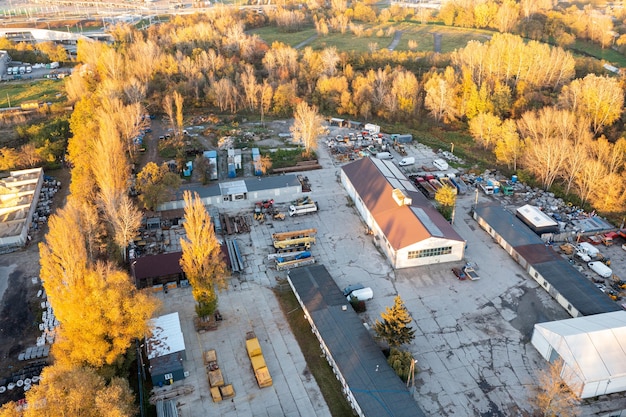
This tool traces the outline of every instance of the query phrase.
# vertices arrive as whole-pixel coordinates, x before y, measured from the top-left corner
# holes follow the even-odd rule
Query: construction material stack
[[[265,362],[259,342],[254,332],[252,331],[247,333],[246,338],[246,347],[248,355],[251,361],[252,368],[260,388],[268,387],[272,385],[273,383],[271,376]]]
[[[272,254],[268,257],[275,260],[277,270],[285,270],[315,263],[315,259],[311,255],[309,251],[311,245],[316,242],[314,235],[316,234],[316,229],[306,229],[289,232],[276,233],[272,234],[273,244],[276,250],[276,254]]]
[[[217,362],[216,350],[209,350],[204,353],[204,360],[207,372],[211,395],[214,402],[219,402],[225,399],[234,397],[235,393],[232,384],[225,384],[222,372]]]

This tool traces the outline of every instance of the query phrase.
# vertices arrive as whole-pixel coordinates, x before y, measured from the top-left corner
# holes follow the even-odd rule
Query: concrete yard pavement
[[[165,312],[180,311],[189,358],[185,365],[191,376],[181,383],[195,385],[195,393],[178,399],[182,416],[218,415],[231,416],[328,416],[329,412],[309,371],[271,289],[287,274],[275,270],[266,257],[271,251],[271,233],[309,228],[317,228],[317,243],[310,249],[317,262],[325,265],[340,288],[359,282],[374,289],[374,299],[367,302],[367,312],[361,314],[364,323],[370,327],[399,293],[413,317],[417,337],[407,348],[419,362],[414,395],[423,410],[430,416],[529,416],[533,407],[530,402],[539,369],[546,369],[546,363],[529,343],[534,323],[567,318],[567,313],[525,273],[469,215],[475,197],[473,192],[458,199],[455,229],[467,242],[466,261],[476,262],[481,279],[477,281],[457,281],[450,269],[453,265],[445,264],[394,271],[375,245],[338,180],[340,166],[332,159],[324,145],[320,145],[318,156],[324,169],[306,173],[312,185],[311,197],[319,204],[320,213],[261,224],[254,222],[250,233],[236,236],[246,264],[244,272],[231,280],[228,290],[220,294],[219,308],[225,319],[216,331],[197,335],[192,324],[194,309],[189,289],[178,289],[163,295]],[[216,349],[220,366],[227,382],[233,382],[236,398],[215,404],[211,401],[201,353],[207,349]],[[260,340],[274,384],[272,388],[258,389],[245,350],[245,333],[253,329]],[[608,398],[584,405],[583,415],[593,415],[607,407]],[[277,208],[285,212],[286,204]],[[301,314],[300,309],[289,314]]]
[[[195,332],[193,321],[195,314],[193,299],[190,288],[179,288],[160,295],[163,302],[163,314],[178,311],[185,340],[187,356],[184,367],[189,373],[189,377],[175,383],[174,387],[189,385],[194,387],[193,394],[176,398],[180,415],[184,417],[219,415],[224,417],[251,416],[307,416],[331,416],[314,379],[310,373],[300,350],[279,307],[272,290],[255,282],[238,282],[219,294],[219,309],[224,318],[217,330],[200,333]],[[233,384],[236,396],[215,404],[210,395],[207,375],[203,360],[203,352],[210,349],[216,349],[218,363],[226,383]],[[246,332],[253,330],[260,342],[267,365],[273,379],[273,387],[260,389],[257,385],[245,347]],[[172,386],[154,389],[157,394],[171,390]]]

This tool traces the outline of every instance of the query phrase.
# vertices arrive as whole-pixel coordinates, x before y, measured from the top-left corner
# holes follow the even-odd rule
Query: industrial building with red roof
[[[392,266],[396,269],[447,262],[461,261],[464,257],[465,242],[425,196],[412,184],[393,162],[371,158],[364,158],[341,167],[341,181],[364,221],[376,239],[377,244],[386,255]]]

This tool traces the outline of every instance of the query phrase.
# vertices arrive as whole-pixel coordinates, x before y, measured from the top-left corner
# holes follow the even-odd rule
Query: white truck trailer
[[[318,211],[318,208],[317,203],[313,202],[313,203],[295,206],[291,205],[289,209],[289,216],[303,215],[305,214],[314,213]]]

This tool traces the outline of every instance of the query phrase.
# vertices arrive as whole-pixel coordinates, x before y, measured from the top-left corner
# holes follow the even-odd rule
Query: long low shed
[[[474,210],[474,218],[484,230],[488,232],[501,247],[515,259],[540,286],[546,291],[573,317],[584,316],[622,310],[619,306],[605,294],[595,287],[587,277],[562,258],[550,247],[546,247],[545,243],[518,218],[498,204],[489,203],[478,205]]]
[[[341,291],[327,270],[323,265],[314,265],[291,270],[288,275],[289,283],[307,318],[328,362],[334,370],[337,378],[341,383],[344,393],[357,415],[373,417],[387,416],[404,417],[420,417],[425,415],[406,386],[387,363],[386,358],[351,306],[347,302]]]

